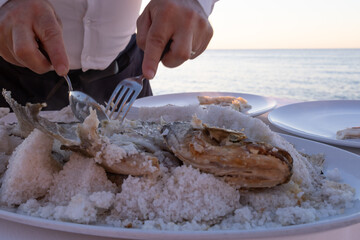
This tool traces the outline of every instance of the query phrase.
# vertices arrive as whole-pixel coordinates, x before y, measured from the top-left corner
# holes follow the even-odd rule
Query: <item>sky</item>
[[[219,0],[215,5],[214,9],[209,18],[214,30],[214,35],[207,49],[290,49],[313,48],[360,48],[360,0]],[[143,0],[143,6],[147,4],[150,0]]]

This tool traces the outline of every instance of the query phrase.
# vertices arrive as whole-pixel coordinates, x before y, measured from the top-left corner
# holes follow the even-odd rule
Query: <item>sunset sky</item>
[[[214,35],[208,48],[211,49],[279,49],[302,48],[360,48],[360,0],[220,0],[215,5],[214,11],[209,18],[214,30]],[[147,4],[150,1],[144,0],[143,5]]]

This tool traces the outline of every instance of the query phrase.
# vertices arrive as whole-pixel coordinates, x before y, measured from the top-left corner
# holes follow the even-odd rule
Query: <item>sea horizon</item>
[[[151,82],[154,95],[185,92],[214,91],[244,93],[273,97],[288,98],[300,100],[325,100],[348,99],[360,99],[360,53],[360,48],[313,48],[293,49],[208,49],[196,59],[188,61],[176,68],[169,69],[160,64],[157,75]]]

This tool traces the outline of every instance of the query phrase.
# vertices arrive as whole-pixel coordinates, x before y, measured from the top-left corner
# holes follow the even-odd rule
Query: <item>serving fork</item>
[[[138,76],[124,79],[119,83],[113,92],[107,104],[105,111],[109,119],[118,119],[123,112],[121,119],[122,122],[124,120],[134,102],[137,98],[141,91],[143,87],[143,80],[145,79],[143,75]],[[164,49],[160,58],[160,62],[168,51],[169,52],[171,44],[172,44],[172,40],[169,40]],[[127,103],[126,109],[124,108]]]
[[[130,109],[136,99],[140,93],[143,87],[143,80],[145,79],[143,75],[140,75],[136,77],[127,78],[123,80],[117,85],[110,98],[105,109],[105,113],[106,113],[109,119],[119,119],[121,112],[122,114],[121,121],[123,121]],[[126,108],[124,108],[126,104]]]

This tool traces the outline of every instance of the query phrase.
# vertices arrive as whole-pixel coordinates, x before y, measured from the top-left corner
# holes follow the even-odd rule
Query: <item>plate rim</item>
[[[321,136],[297,129],[290,126],[282,121],[277,120],[279,119],[274,119],[274,115],[279,111],[283,111],[287,108],[293,108],[300,105],[310,105],[315,103],[318,104],[332,103],[337,102],[335,103],[348,102],[359,103],[360,107],[360,100],[320,100],[318,101],[309,101],[293,103],[278,107],[269,112],[267,117],[270,123],[282,130],[289,133],[302,137],[306,138],[311,140],[320,141],[324,143],[333,144],[333,145],[349,147],[360,148],[360,142],[357,142],[345,140],[339,140]]]
[[[143,106],[138,106],[136,105],[136,101],[139,100],[143,101],[146,99],[156,97],[166,97],[176,95],[192,95],[209,94],[209,95],[213,94],[213,95],[218,93],[222,95],[235,95],[233,94],[239,95],[247,100],[246,97],[247,96],[255,97],[261,99],[268,101],[269,101],[269,106],[266,108],[261,109],[253,112],[251,112],[251,108],[249,115],[253,117],[263,114],[272,110],[277,106],[277,102],[275,98],[271,97],[254,94],[249,93],[237,92],[232,92],[212,91],[200,91],[196,92],[178,92],[165,94],[161,94],[152,96],[147,96],[136,100],[133,105],[133,107],[139,108]]]
[[[220,230],[206,231],[186,230],[182,231],[170,230],[159,230],[131,229],[102,225],[91,225],[68,222],[59,221],[30,216],[8,210],[3,207],[0,210],[0,218],[4,220],[27,225],[43,229],[47,229],[64,232],[78,234],[82,234],[101,237],[111,237],[125,239],[141,239],[146,236],[147,239],[164,239],[170,237],[174,239],[189,239],[194,238],[219,239],[219,237],[231,239],[235,237],[239,238],[262,238],[271,236],[272,237],[296,236],[304,234],[309,234],[347,227],[360,223],[360,212],[351,213],[343,216],[339,215],[334,219],[325,219],[318,221],[304,224],[300,224],[289,226],[282,226],[282,227],[247,230]],[[295,140],[313,144],[321,145],[322,147],[334,149],[350,156],[360,159],[359,155],[334,146],[282,133],[277,133],[291,143]]]

